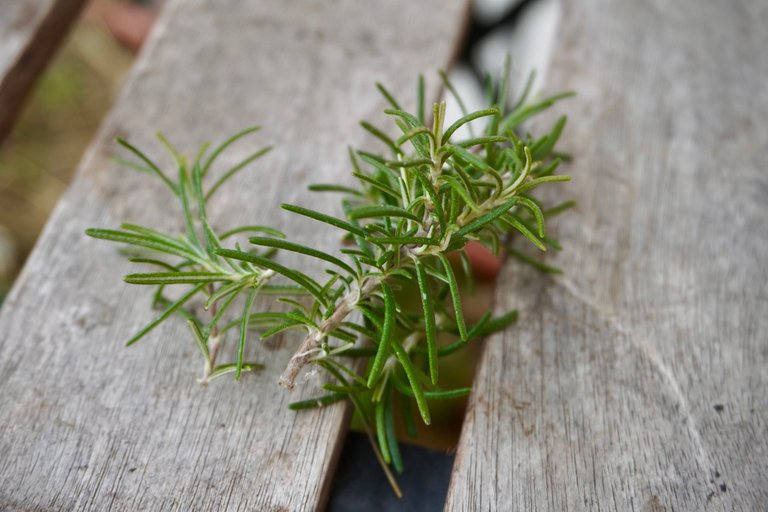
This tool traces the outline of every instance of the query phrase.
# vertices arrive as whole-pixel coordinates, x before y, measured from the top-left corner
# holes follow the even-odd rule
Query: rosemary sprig
[[[206,145],[190,165],[163,137],[159,138],[176,159],[178,178],[174,181],[143,153],[126,142],[119,141],[141,160],[131,166],[159,177],[177,198],[184,213],[185,233],[173,235],[125,223],[120,230],[90,229],[88,235],[132,246],[142,254],[132,261],[155,266],[158,271],[125,276],[127,283],[156,286],[154,303],[164,309],[161,315],[128,341],[131,345],[176,311],[186,317],[204,361],[203,384],[224,373],[240,374],[257,366],[242,360],[249,328],[257,326],[263,339],[285,331],[303,331],[304,336],[280,377],[279,384],[292,389],[300,372],[308,364],[318,364],[332,377],[323,396],[292,404],[293,409],[321,407],[349,397],[369,428],[370,439],[377,439],[381,459],[403,471],[393,427],[398,407],[406,414],[413,402],[424,423],[430,424],[429,401],[466,395],[469,389],[442,389],[439,377],[439,359],[464,347],[473,339],[506,327],[518,317],[514,311],[495,319],[488,314],[471,326],[464,318],[458,283],[447,254],[462,250],[469,241],[476,241],[498,254],[516,232],[541,251],[560,245],[545,233],[546,218],[563,211],[568,204],[545,210],[535,195],[540,185],[569,180],[554,174],[560,162],[555,147],[566,121],[560,117],[550,132],[537,139],[521,133],[519,124],[568,95],[558,95],[530,105],[523,97],[512,109],[506,109],[506,77],[489,108],[468,113],[446,127],[444,102],[433,104],[431,122],[426,124],[422,78],[419,82],[417,114],[407,113],[383,85],[377,85],[392,108],[384,110],[402,134],[393,139],[387,131],[364,121],[361,126],[384,144],[384,154],[350,150],[350,161],[358,187],[322,184],[309,187],[312,191],[342,194],[343,219],[300,205],[282,205],[299,222],[323,222],[338,230],[346,245],[333,255],[285,238],[281,232],[267,226],[242,226],[217,235],[208,221],[205,202],[230,178],[269,150],[265,147],[223,173],[205,190],[204,182],[218,156],[232,144],[258,128],[244,129],[207,154]],[[288,251],[323,262],[330,277],[320,281],[271,259],[275,251]],[[239,327],[237,360],[220,365],[216,360],[227,330]],[[403,283],[415,282],[421,308],[414,312],[403,306]],[[256,295],[272,295],[283,307],[270,311],[252,312]],[[488,121],[483,133],[458,140],[460,129],[483,117]],[[226,245],[233,234],[253,232],[248,250]],[[513,255],[546,271],[556,271],[514,248]],[[174,301],[165,295],[166,287],[190,287]],[[437,342],[442,332],[457,335],[457,341],[443,347]],[[200,296],[207,316],[188,305]],[[241,311],[231,311],[237,296],[246,296]],[[361,357],[369,358],[363,374],[356,361]],[[443,73],[447,90],[455,90]],[[289,296],[305,294],[298,302]]]
[[[236,362],[219,364],[217,360],[222,341],[221,320],[238,295],[248,295],[247,303],[251,305],[257,292],[263,292],[275,272],[247,263],[234,264],[218,255],[223,240],[238,232],[266,233],[278,237],[285,237],[278,231],[264,226],[247,226],[228,231],[218,236],[208,222],[206,204],[212,193],[249,163],[270,151],[270,147],[263,148],[225,172],[206,193],[203,186],[203,178],[217,158],[228,146],[245,136],[261,129],[257,126],[245,129],[226,140],[206,158],[207,145],[203,147],[190,165],[160,133],[157,137],[174,158],[177,166],[177,180],[173,180],[149,157],[126,141],[118,139],[119,143],[140,159],[141,163],[132,164],[133,168],[155,175],[162,180],[181,205],[186,228],[185,233],[177,235],[162,233],[151,228],[124,223],[119,230],[101,229],[88,229],[85,233],[92,237],[129,245],[139,257],[132,257],[131,261],[152,266],[160,271],[130,274],[123,279],[128,283],[155,286],[153,306],[163,309],[162,313],[128,340],[127,346],[137,342],[176,311],[186,317],[196,343],[204,360],[204,370],[199,382],[206,384],[215,378],[232,372],[238,379],[242,372],[258,369],[262,365],[242,361],[242,356],[250,318],[247,310],[240,325],[240,348]],[[164,293],[170,285],[193,285],[180,299],[172,300]],[[196,297],[201,297],[204,310],[202,314],[190,305]]]

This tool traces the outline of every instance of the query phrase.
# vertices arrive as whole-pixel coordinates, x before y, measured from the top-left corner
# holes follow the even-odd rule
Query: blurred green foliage
[[[28,98],[25,108],[13,131],[0,148],[0,302],[4,297],[17,273],[33,246],[51,211],[72,177],[83,153],[113,101],[122,79],[132,64],[133,56],[116,43],[106,29],[97,21],[86,16],[76,26],[61,50],[54,58]]]

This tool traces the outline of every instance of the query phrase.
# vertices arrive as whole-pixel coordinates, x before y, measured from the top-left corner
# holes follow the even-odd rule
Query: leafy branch
[[[217,377],[234,372],[238,379],[242,372],[261,368],[260,364],[243,362],[242,356],[247,336],[248,321],[240,326],[240,351],[235,363],[216,364],[224,333],[234,326],[230,324],[220,325],[222,319],[239,295],[247,294],[246,304],[251,306],[257,293],[285,293],[297,290],[267,285],[273,275],[273,271],[244,262],[234,262],[218,255],[224,241],[233,235],[243,232],[260,233],[285,238],[281,232],[265,226],[245,226],[217,235],[208,221],[206,203],[217,189],[252,161],[267,153],[271,148],[263,147],[221,175],[208,190],[204,190],[203,181],[218,156],[229,146],[246,135],[258,131],[260,127],[251,127],[236,134],[225,141],[206,158],[207,145],[203,147],[191,164],[171,146],[161,134],[158,138],[174,158],[177,168],[176,182],[170,178],[159,166],[143,153],[125,140],[118,139],[118,143],[139,158],[140,163],[132,163],[132,168],[157,176],[180,202],[185,222],[185,233],[178,235],[165,234],[151,228],[125,223],[119,230],[103,229],[89,229],[85,232],[92,237],[125,244],[133,248],[129,261],[151,266],[157,271],[125,275],[126,283],[157,286],[153,298],[153,307],[162,309],[162,313],[128,340],[127,345],[132,345],[177,311],[186,318],[204,361],[204,370],[200,382],[204,384]],[[191,289],[174,301],[166,295],[166,287],[181,284],[193,285]],[[200,315],[187,305],[197,296],[204,296],[203,304],[209,315]],[[242,312],[246,318],[251,313],[249,307]]]
[[[521,134],[520,125],[568,94],[529,104],[524,96],[511,110],[506,107],[506,77],[488,108],[468,113],[449,125],[445,118],[445,102],[433,104],[431,120],[427,123],[422,78],[416,114],[407,112],[382,85],[378,86],[391,107],[385,111],[399,131],[398,137],[365,121],[360,125],[383,144],[385,153],[349,149],[350,164],[358,183],[354,188],[331,183],[310,186],[311,191],[341,194],[344,216],[340,218],[299,205],[282,204],[282,208],[303,221],[321,222],[335,228],[344,244],[335,255],[287,239],[281,232],[267,226],[243,226],[218,234],[210,225],[206,211],[207,202],[228,180],[271,149],[261,149],[215,178],[209,176],[217,157],[235,142],[259,129],[252,127],[234,135],[209,153],[207,144],[190,163],[160,135],[160,139],[176,161],[177,177],[173,179],[143,153],[125,141],[118,141],[140,160],[131,166],[158,177],[179,201],[184,215],[185,232],[174,235],[126,223],[119,230],[89,229],[88,235],[128,245],[139,252],[130,261],[153,266],[156,271],[126,275],[127,283],[155,286],[154,303],[163,313],[128,341],[131,345],[175,312],[186,317],[204,361],[203,384],[226,373],[240,374],[259,366],[243,360],[249,329],[257,328],[262,340],[286,331],[300,331],[304,335],[278,382],[291,389],[304,366],[314,363],[332,376],[323,396],[292,404],[293,409],[321,407],[349,397],[363,419],[383,461],[403,471],[394,429],[394,417],[403,414],[407,424],[412,403],[426,425],[430,423],[429,400],[454,398],[468,394],[470,388],[446,389],[440,386],[439,360],[477,338],[504,328],[518,319],[515,310],[495,319],[488,313],[471,326],[465,319],[457,277],[448,257],[473,240],[497,254],[504,248],[543,271],[558,271],[510,246],[511,235],[519,234],[542,252],[560,245],[545,232],[546,219],[570,207],[570,202],[545,210],[536,195],[539,186],[570,179],[554,174],[562,160],[554,149],[567,120],[562,116],[549,132],[538,138]],[[326,264],[326,278],[319,280],[273,259],[278,251],[296,253]],[[239,329],[236,360],[221,365],[217,360],[226,332]],[[274,295],[281,307],[266,311],[252,311],[258,295]],[[403,305],[403,295],[409,284],[418,290],[420,309],[413,311]],[[165,295],[166,289],[181,284],[189,288],[174,300]],[[250,233],[248,249],[231,243],[231,236]],[[485,129],[476,137],[472,128],[476,120],[485,120]],[[456,339],[447,346],[437,341],[446,332]],[[203,304],[203,313],[190,305],[195,297]],[[464,127],[469,127],[469,138],[458,137]],[[456,91],[443,73],[446,89]],[[368,360],[362,374],[359,358]]]

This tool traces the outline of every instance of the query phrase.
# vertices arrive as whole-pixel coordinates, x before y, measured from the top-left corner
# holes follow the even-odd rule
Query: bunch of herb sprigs
[[[160,137],[177,162],[175,181],[143,153],[125,141],[118,141],[140,160],[130,165],[159,177],[182,205],[186,232],[176,235],[126,223],[118,230],[88,229],[89,236],[133,246],[134,262],[153,265],[158,271],[124,276],[127,283],[155,286],[154,303],[163,312],[127,342],[131,345],[176,312],[185,317],[205,363],[202,383],[231,372],[237,377],[259,365],[242,360],[249,328],[259,328],[262,339],[290,330],[306,333],[280,379],[280,384],[291,389],[301,369],[311,363],[324,369],[332,378],[322,397],[292,404],[295,409],[325,406],[348,397],[361,417],[387,474],[396,487],[388,466],[403,471],[394,425],[395,407],[401,409],[408,432],[416,432],[410,412],[414,402],[424,424],[430,424],[429,400],[467,395],[469,388],[443,390],[438,379],[438,359],[463,348],[469,341],[506,327],[516,319],[516,311],[493,319],[488,313],[472,326],[465,323],[457,280],[447,254],[459,252],[465,270],[469,270],[463,247],[473,239],[497,254],[516,232],[542,251],[559,244],[545,234],[545,220],[569,207],[568,203],[545,210],[534,195],[540,185],[570,179],[554,174],[561,160],[554,148],[567,119],[560,117],[549,133],[537,138],[519,131],[520,124],[570,94],[563,94],[535,103],[525,103],[531,79],[519,102],[508,110],[506,77],[488,109],[468,113],[459,99],[464,116],[446,127],[444,102],[434,104],[428,124],[425,108],[423,79],[419,79],[417,112],[409,113],[379,84],[379,88],[392,108],[385,110],[400,130],[398,139],[363,121],[362,126],[385,144],[386,155],[349,150],[357,189],[330,184],[311,185],[311,191],[342,193],[344,219],[287,203],[281,207],[308,222],[322,222],[336,227],[347,245],[332,255],[287,239],[271,227],[249,225],[218,233],[211,227],[205,205],[227,180],[271,149],[260,149],[210,183],[212,165],[228,146],[259,128],[244,129],[210,152],[205,145],[190,164]],[[296,268],[289,268],[272,259],[276,250],[294,252],[329,263],[325,282],[317,281]],[[420,293],[421,311],[409,311],[398,304],[398,288],[415,281]],[[238,331],[237,359],[226,364],[218,361],[221,344],[229,330]],[[273,294],[281,304],[290,304],[290,310],[252,311],[256,296]],[[457,130],[478,118],[487,118],[484,133],[457,141]],[[244,250],[230,242],[233,234],[251,233],[250,243],[266,250]],[[513,249],[512,254],[546,271],[556,271]],[[455,342],[439,346],[437,338],[444,331],[458,336]],[[167,298],[166,287],[186,286],[178,299]],[[201,295],[205,311],[188,306]],[[442,73],[447,90],[457,96],[452,85]],[[362,374],[359,358],[368,358]]]

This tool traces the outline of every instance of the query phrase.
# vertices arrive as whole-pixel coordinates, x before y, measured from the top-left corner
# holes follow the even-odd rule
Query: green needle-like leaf
[[[509,255],[545,273],[552,274],[563,274],[563,270],[557,267],[551,266],[544,263],[533,257],[513,248],[508,248],[507,251]]]
[[[412,404],[411,400],[401,399],[399,400],[401,407],[401,417],[407,434],[409,438],[414,439],[417,437],[418,433],[412,409]]]
[[[150,159],[141,151],[124,139],[117,137],[116,142],[133,153],[143,161],[151,171],[155,173],[169,188],[175,195],[177,192],[177,187],[163,171]]]
[[[441,70],[438,73],[445,87],[452,95],[456,101],[463,115],[465,116],[469,114],[469,112],[461,96],[456,89],[445,71]]]
[[[310,256],[329,262],[343,269],[352,275],[357,274],[352,267],[343,261],[325,252],[283,240],[263,237],[252,237],[248,240],[253,244],[268,247],[273,247]]]
[[[362,121],[360,124],[363,128],[381,141],[391,149],[395,153],[400,153],[400,150],[393,140],[382,131],[366,121]]]
[[[311,191],[318,192],[335,192],[344,193],[360,197],[364,197],[364,195],[359,191],[349,187],[339,185],[331,184],[318,184],[314,185],[311,185],[307,188]]]
[[[154,285],[163,284],[185,284],[210,283],[230,280],[230,274],[203,272],[180,272],[176,271],[174,272],[146,273],[125,275],[124,282],[131,284]]]
[[[451,145],[449,152],[455,156],[458,155],[459,159],[466,162],[476,169],[484,171],[490,168],[490,165],[485,161],[476,155],[459,145]]]
[[[567,201],[558,205],[554,207],[543,211],[545,218],[551,218],[558,215],[563,212],[575,207],[577,203],[571,200],[572,201]]]
[[[376,87],[387,100],[394,109],[401,109],[398,103],[390,92],[385,88],[383,84],[377,82]]]
[[[513,310],[505,314],[494,318],[490,318],[490,313],[487,313],[482,320],[473,326],[470,333],[470,337],[478,336],[479,337],[491,335],[502,330],[515,323],[518,318],[518,310]]]
[[[120,226],[122,230],[133,232],[146,237],[146,238],[177,247],[182,250],[193,253],[197,250],[190,245],[189,241],[181,239],[181,237],[174,237],[150,228],[129,223],[124,223]]]
[[[186,167],[181,163],[178,168],[178,185],[177,194],[181,204],[186,230],[186,237],[193,245],[197,246],[201,245],[198,239],[195,227],[195,219],[190,202],[189,193],[192,188]]]
[[[533,151],[533,157],[538,160],[539,160],[547,156],[551,153],[560,137],[567,121],[567,116],[561,116],[558,120],[549,134],[542,139],[542,143]]]
[[[380,401],[375,404],[375,416],[376,432],[381,453],[384,460],[388,465],[392,462],[389,447],[385,423],[385,405],[384,401]]]
[[[127,260],[135,263],[144,263],[159,266],[168,270],[172,272],[178,272],[178,268],[163,261],[158,260],[149,258],[132,257]]]
[[[458,180],[452,176],[443,175],[439,178],[449,185],[464,201],[471,210],[475,212],[480,212],[481,210],[473,197],[471,192]],[[455,205],[458,206],[458,203],[453,203],[452,201],[451,206]]]
[[[544,238],[545,234],[544,229],[544,216],[542,211],[540,207],[535,202],[530,199],[526,197],[519,196],[518,201],[530,210],[536,220],[537,224],[537,229],[539,238]]]
[[[545,245],[521,222],[512,215],[506,215],[501,217],[501,219],[509,224],[518,231],[522,234],[538,248],[543,251],[547,250]]]
[[[514,109],[517,109],[520,105],[524,104],[528,97],[532,88],[534,82],[537,74],[534,68],[529,74],[525,84],[523,90],[518,99],[516,104],[514,105]]]
[[[414,262],[424,316],[425,332],[431,382],[435,386],[438,381],[437,342],[437,337],[434,310],[432,303],[433,292],[429,287],[426,274],[424,270],[423,265],[419,259],[414,259]]]
[[[356,219],[386,217],[397,217],[406,218],[420,223],[420,218],[404,209],[398,207],[385,205],[376,205],[374,206],[369,206],[356,208],[349,211],[348,216],[351,219]]]
[[[544,183],[559,182],[566,182],[571,180],[570,176],[543,176],[545,177],[540,177],[527,182],[519,187],[517,190],[518,193],[522,193],[534,188],[539,185]]]
[[[212,304],[214,304],[223,298],[228,296],[233,293],[238,294],[247,284],[246,278],[236,281],[220,286],[217,290],[210,294],[204,305],[205,310],[209,309]]]
[[[194,338],[197,346],[203,356],[206,363],[210,364],[210,355],[208,347],[206,338],[195,321],[189,319],[188,324],[193,333]]]
[[[251,309],[258,293],[258,288],[254,287],[250,291],[246,299],[240,326],[239,346],[238,351],[235,374],[236,381],[240,379],[241,374],[243,367],[243,360]]]
[[[364,183],[372,186],[379,191],[396,200],[399,200],[400,194],[388,185],[381,182],[369,176],[363,174],[357,173],[353,173],[353,177],[354,176]]]
[[[220,236],[220,239],[223,240],[232,236],[236,234],[247,232],[259,232],[267,234],[273,237],[284,238],[287,236],[280,231],[276,229],[265,226],[255,225],[249,225],[247,226],[243,226],[227,231]]]
[[[327,305],[325,296],[322,294],[321,287],[313,280],[308,276],[298,271],[286,267],[266,258],[252,254],[240,251],[227,249],[219,249],[216,253],[220,256],[248,262],[256,265],[260,267],[272,270],[292,280],[301,286],[318,299],[321,304]]]
[[[489,116],[497,116],[499,112],[498,108],[490,108],[471,113],[462,117],[456,121],[445,131],[441,140],[442,144],[446,144],[450,139],[451,135],[462,126],[467,123],[479,118]]]
[[[411,128],[415,128],[423,125],[416,116],[413,115],[400,109],[385,109],[384,112],[386,114],[395,116],[400,118],[404,120]]]
[[[381,287],[384,303],[384,320],[376,355],[370,369],[367,384],[369,388],[373,388],[378,380],[389,353],[390,346],[393,345],[392,340],[392,335],[395,322],[396,305],[392,290],[386,282],[382,282]]]
[[[239,295],[241,288],[237,292],[229,294],[221,303],[217,305],[216,312],[211,319],[205,331],[206,337],[209,337],[212,333],[216,332],[217,327],[220,320],[231,305],[236,297]]]
[[[420,383],[418,375],[413,365],[404,349],[398,343],[393,343],[392,346],[396,356],[404,370],[408,379],[422,419],[427,426],[431,423],[430,415],[425,395]]]
[[[311,399],[289,403],[289,409],[294,410],[298,410],[318,408],[330,405],[348,397],[348,393],[332,393]]]
[[[386,161],[385,165],[390,168],[397,169],[403,168],[404,169],[417,167],[424,166],[433,166],[434,162],[430,159],[426,158],[417,158],[419,159],[401,160],[396,160]]]
[[[463,341],[468,339],[461,301],[458,283],[450,263],[444,254],[437,254],[440,260],[444,269],[447,278],[455,314],[455,319],[459,332],[460,337]]]
[[[424,398],[428,400],[443,400],[459,398],[466,396],[471,393],[471,388],[466,387],[464,388],[460,388],[449,390],[423,391]],[[400,381],[400,379],[394,378],[393,382],[398,391],[404,395],[410,397],[416,397],[411,387]]]
[[[203,177],[206,176],[212,164],[225,149],[238,140],[252,133],[258,132],[261,128],[260,126],[253,126],[240,131],[227,139],[219,146],[214,150],[212,154],[203,166],[201,172]]]
[[[387,443],[392,463],[397,473],[402,473],[404,468],[397,437],[395,429],[395,424],[393,410],[394,405],[391,391],[385,402],[384,413],[383,420]]]
[[[236,174],[251,163],[267,153],[273,148],[269,146],[257,151],[227,171],[216,181],[205,195],[205,199],[209,200],[221,186]]]
[[[497,219],[505,213],[519,201],[519,197],[514,197],[502,205],[495,208],[489,212],[475,219],[454,233],[456,234],[453,235],[459,237],[474,233],[484,226]]]
[[[177,245],[171,244],[159,239],[123,231],[102,229],[88,229],[84,232],[89,236],[95,238],[133,245],[150,249],[160,252],[177,256],[184,258],[197,259],[197,255]]]
[[[550,107],[555,103],[560,100],[574,96],[574,92],[567,92],[553,96],[534,104],[528,105],[523,105],[514,111],[502,121],[500,128],[501,133],[505,133],[524,122],[535,114]]]
[[[425,83],[423,75],[419,75],[417,86],[417,113],[418,117],[417,121],[423,125],[425,122]],[[394,107],[399,110],[399,107]]]
[[[207,284],[205,283],[199,283],[179,299],[171,304],[165,311],[149,324],[142,329],[126,342],[126,346],[130,346],[140,339],[181,307]]]
[[[291,212],[317,220],[362,237],[366,234],[364,230],[350,223],[340,219],[305,208],[288,204],[282,204],[281,207],[286,210]]]
[[[366,239],[379,244],[404,245],[410,245],[414,246],[425,245],[437,245],[438,241],[424,237],[391,237],[367,236]]]
[[[238,371],[238,364],[223,364],[223,365],[216,366],[208,377],[209,382],[224,375]],[[256,371],[264,368],[264,365],[256,363],[242,363],[239,367],[240,372],[247,372]]]
[[[453,147],[459,147],[466,148],[471,147],[477,145],[481,145],[499,143],[505,143],[510,141],[509,137],[503,136],[493,135],[495,136],[489,136],[477,137],[453,143]]]
[[[409,131],[405,133],[399,138],[394,142],[398,147],[402,146],[404,143],[409,141],[415,137],[421,135],[425,135],[428,137],[433,139],[434,136],[431,130],[423,126],[420,126]]]

